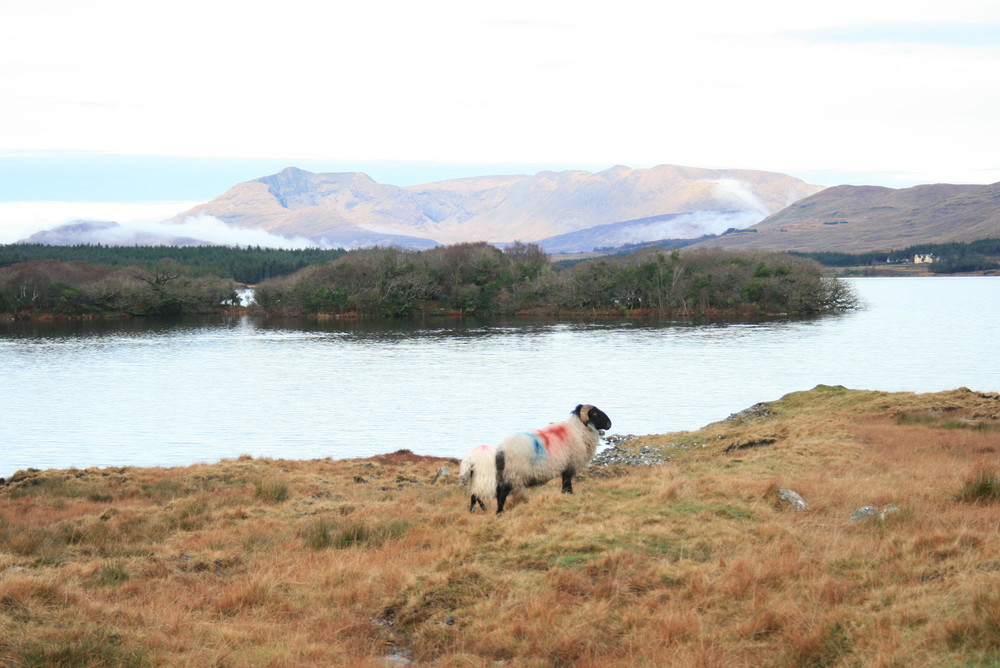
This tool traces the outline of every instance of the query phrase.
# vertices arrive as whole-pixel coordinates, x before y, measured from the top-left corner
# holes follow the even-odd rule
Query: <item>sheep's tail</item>
[[[469,489],[470,493],[480,498],[494,498],[496,494],[497,477],[496,473],[495,450],[491,445],[482,445],[472,448],[460,464],[460,483]]]

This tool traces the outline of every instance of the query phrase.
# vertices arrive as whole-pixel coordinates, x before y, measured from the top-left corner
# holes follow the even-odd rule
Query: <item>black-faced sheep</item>
[[[502,514],[508,496],[547,482],[558,476],[562,477],[562,493],[572,493],[572,478],[579,471],[585,469],[594,455],[602,431],[611,427],[611,422],[606,414],[593,405],[577,405],[568,420],[528,433],[515,434],[507,437],[495,449],[495,467],[497,508],[496,514]]]

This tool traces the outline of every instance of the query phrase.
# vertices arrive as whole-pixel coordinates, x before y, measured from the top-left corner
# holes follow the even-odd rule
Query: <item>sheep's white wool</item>
[[[510,435],[500,443],[496,451],[504,453],[505,463],[503,479],[515,489],[528,487],[544,483],[560,475],[565,471],[577,472],[585,469],[595,454],[600,435],[598,431],[592,424],[584,422],[576,414],[570,419],[533,432]]]
[[[489,445],[480,445],[471,449],[462,461],[460,467],[460,483],[468,489],[469,493],[481,500],[495,499],[497,482],[496,476],[495,449]]]

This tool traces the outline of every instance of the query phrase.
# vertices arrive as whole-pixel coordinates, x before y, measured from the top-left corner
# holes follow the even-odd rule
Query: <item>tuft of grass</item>
[[[265,503],[271,503],[275,504],[287,501],[289,497],[289,486],[286,481],[278,479],[268,478],[270,479],[259,479],[254,483],[255,491],[254,496],[255,500]]]
[[[812,628],[792,637],[792,652],[790,665],[802,668],[824,668],[830,666],[841,665],[844,659],[851,653],[852,641],[847,628],[840,621],[827,625],[821,625],[816,628]]]
[[[916,412],[901,412],[896,417],[897,424],[909,426],[924,426],[937,429],[956,430],[969,430],[987,433],[995,433],[1000,431],[1000,423],[995,420],[986,420],[956,417],[943,417],[932,414]]]
[[[412,526],[408,520],[399,519],[382,522],[367,522],[359,520],[352,520],[342,524],[338,524],[326,518],[319,518],[311,521],[300,532],[301,537],[309,548],[318,550],[327,548],[344,549],[355,547],[367,548],[378,547],[386,542],[400,538]]]
[[[971,604],[965,614],[947,622],[945,626],[946,639],[950,647],[958,650],[969,649],[990,651],[996,653],[1000,652],[1000,592],[994,588],[982,588],[973,594]]]
[[[391,521],[378,523],[352,522],[338,529],[331,542],[332,546],[341,549],[355,546],[376,547],[388,541],[396,539],[403,535],[408,529],[410,525],[407,520],[389,520]]]
[[[53,637],[41,637],[36,639],[28,646],[21,650],[19,660],[15,660],[14,665],[29,667],[69,666],[113,666],[125,668],[139,668],[143,666],[151,665],[142,649],[125,644],[121,635],[99,631],[91,631],[82,633],[66,632]]]
[[[333,527],[331,522],[323,517],[312,521],[302,532],[302,537],[309,548],[314,549],[324,549],[330,547],[333,541]]]
[[[130,574],[121,563],[103,564],[100,569],[87,581],[87,585],[94,586],[111,587],[120,585],[130,580]]]
[[[1000,502],[1000,471],[994,466],[986,465],[976,469],[964,482],[956,497],[960,501],[971,503],[995,503]]]

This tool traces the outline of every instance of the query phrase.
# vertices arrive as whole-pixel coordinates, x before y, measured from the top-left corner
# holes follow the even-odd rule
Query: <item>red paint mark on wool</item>
[[[488,450],[492,448],[492,446],[487,444],[482,445],[474,446],[473,451],[477,452],[480,451]]]
[[[537,431],[537,435],[542,439],[545,448],[548,452],[552,453],[560,451],[565,448],[569,435],[569,431],[568,427],[562,424],[556,424]]]

